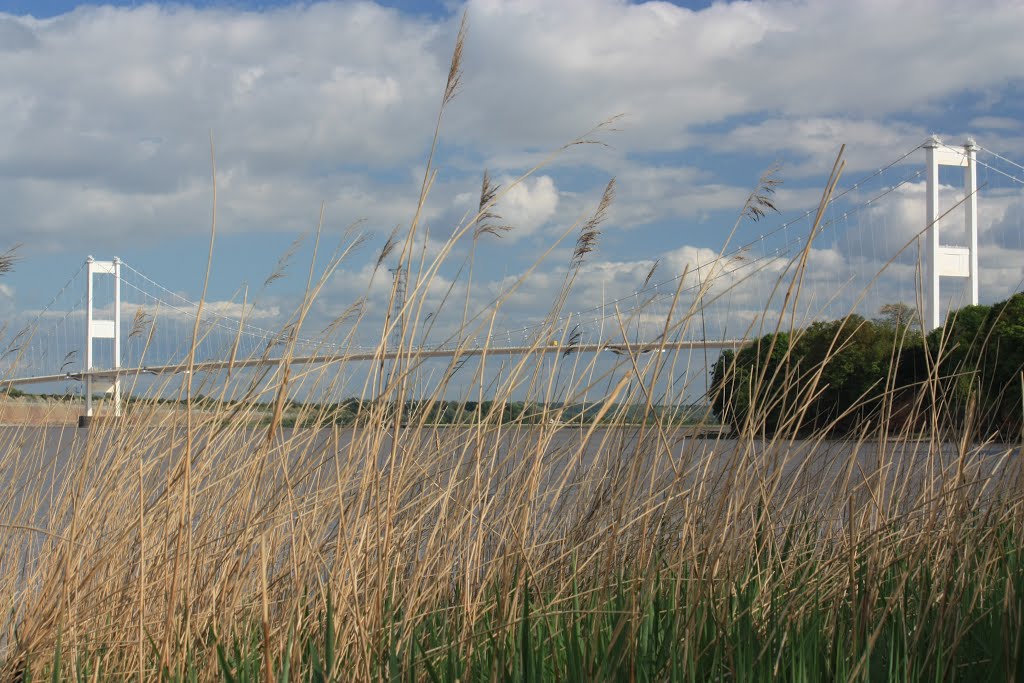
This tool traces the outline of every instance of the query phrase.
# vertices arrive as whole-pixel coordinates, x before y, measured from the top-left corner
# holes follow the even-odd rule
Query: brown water
[[[590,434],[575,426],[553,430],[549,428],[527,427],[487,436],[481,444],[484,470],[496,495],[503,486],[513,485],[525,458],[543,474],[540,490],[568,480],[570,490],[580,492],[627,477],[652,482],[644,487],[645,495],[671,486],[675,490],[701,483],[705,491],[730,485],[731,480],[776,481],[781,491],[834,491],[837,480],[855,483],[884,477],[890,488],[898,483],[913,494],[924,480],[965,476],[976,483],[986,483],[1002,475],[1010,465],[1017,466],[1015,447],[1000,444],[973,446],[962,453],[955,444],[942,444],[941,448],[924,441],[880,444],[874,441],[853,444],[845,441],[798,441],[772,444],[692,437],[684,428],[661,435],[641,428],[599,428]],[[148,477],[157,480],[179,460],[185,443],[180,433],[158,427],[140,441],[136,438],[129,458],[119,457],[119,437],[115,429],[78,429],[69,427],[0,428],[0,520],[19,518],[25,523],[44,525],[55,521],[46,518],[54,501],[60,501],[77,477],[95,475],[89,468],[138,463],[140,458],[147,468]],[[431,478],[471,465],[481,467],[470,429],[455,427],[428,429],[419,433],[417,440],[400,431],[397,450],[399,463],[391,463],[392,441],[385,436],[372,458],[361,436],[351,429],[283,430],[275,441],[278,451],[287,453],[288,470],[300,474],[340,459],[350,464],[355,458],[387,471],[393,464],[399,464],[403,457],[421,458],[429,452],[429,468],[422,473]],[[230,453],[244,461],[245,454],[262,448],[265,430],[241,431],[230,444],[210,443],[210,433],[198,433],[193,453]],[[316,485],[325,485],[325,478],[302,479],[302,494],[312,494]],[[26,505],[35,511],[27,518],[22,514]]]

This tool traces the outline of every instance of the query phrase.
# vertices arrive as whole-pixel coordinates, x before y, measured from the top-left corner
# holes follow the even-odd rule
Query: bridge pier
[[[955,277],[968,279],[970,303],[977,306],[979,299],[978,272],[978,208],[976,154],[979,148],[973,139],[968,139],[961,150],[943,144],[937,137],[933,136],[924,145],[926,156],[926,221],[927,231],[925,256],[926,268],[924,287],[925,309],[924,326],[927,333],[942,326],[940,286],[940,277]],[[939,204],[939,170],[941,166],[964,167],[965,225],[968,247],[941,245],[938,221],[941,214]]]
[[[120,364],[121,318],[120,259],[115,257],[112,261],[97,261],[90,255],[86,261],[86,285],[85,372],[89,373],[96,369],[94,362],[94,340],[99,339],[111,339],[113,347],[112,354],[112,369],[118,369]],[[85,400],[85,411],[79,420],[79,427],[89,427],[94,413],[93,396],[94,391],[101,391],[111,395],[115,417],[120,417],[122,408],[121,383],[118,376],[111,380],[94,379],[91,374],[87,374],[84,382]],[[98,275],[109,275],[114,277],[114,289],[112,318],[103,319],[96,316],[93,278]]]

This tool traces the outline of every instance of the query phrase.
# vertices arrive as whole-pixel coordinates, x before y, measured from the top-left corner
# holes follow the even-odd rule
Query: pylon
[[[111,261],[97,261],[90,255],[86,261],[86,284],[85,369],[85,412],[79,421],[79,426],[88,426],[93,416],[93,391],[102,391],[111,395],[115,417],[120,417],[122,408],[122,402],[120,378],[115,375],[113,380],[95,380],[90,373],[94,370],[108,368],[96,368],[94,364],[94,339],[113,339],[113,357],[111,369],[116,370],[120,367],[121,309],[120,282],[120,260],[116,257]],[[96,316],[94,296],[94,277],[98,275],[108,275],[114,277],[113,319],[101,319]]]
[[[978,242],[978,204],[976,158],[978,147],[973,139],[968,139],[961,149],[949,147],[933,136],[924,145],[926,156],[926,223],[927,229],[925,299],[925,319],[926,333],[942,326],[941,313],[940,277],[968,278],[971,304],[977,306],[979,299],[977,246]],[[965,221],[968,247],[942,245],[940,241],[938,219],[940,215],[939,202],[939,169],[942,165],[964,167]]]

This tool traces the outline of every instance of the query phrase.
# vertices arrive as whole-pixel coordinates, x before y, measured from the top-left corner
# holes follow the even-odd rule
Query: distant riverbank
[[[15,427],[57,426],[77,424],[78,417],[83,411],[83,403],[78,400],[63,400],[51,398],[9,398],[0,400],[0,426]]]

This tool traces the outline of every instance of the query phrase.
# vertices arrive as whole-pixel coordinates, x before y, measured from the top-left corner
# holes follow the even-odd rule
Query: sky
[[[121,258],[169,289],[196,297],[201,292],[211,228],[211,137],[216,164],[217,230],[209,299],[224,302],[248,284],[268,326],[283,319],[304,289],[314,230],[324,206],[323,241],[334,245],[354,225],[368,240],[327,279],[309,324],[323,326],[359,296],[367,295],[378,318],[385,314],[388,278],[372,278],[377,255],[392,229],[407,230],[418,199],[460,17],[469,17],[461,85],[441,121],[435,180],[422,215],[430,237],[421,245],[428,260],[448,252],[433,287],[459,294],[472,240],[444,244],[477,205],[484,170],[503,188],[495,211],[512,229],[500,237],[485,235],[475,249],[471,306],[482,309],[531,267],[531,275],[502,312],[501,324],[511,327],[542,319],[569,263],[575,224],[595,208],[609,179],[616,180],[616,197],[568,306],[578,308],[637,291],[656,262],[666,278],[714,258],[761,173],[779,163],[778,220],[814,206],[840,146],[846,144],[846,179],[865,176],[920,144],[931,133],[959,145],[967,136],[1011,159],[1024,160],[1023,4],[1015,0],[916,0],[700,2],[601,0],[282,2],[267,0],[77,3],[60,0],[0,0],[0,248],[20,243],[18,267],[0,280],[0,309],[9,318],[40,308],[88,255]],[[902,185],[888,215],[870,214],[865,240],[838,242],[821,257],[831,272],[870,271],[917,230],[921,184]],[[1020,287],[1020,199],[1005,181],[984,213],[983,248],[989,249],[982,298],[999,298]],[[282,254],[304,234],[287,276],[263,286]],[[739,238],[754,237],[772,227],[744,221]],[[565,145],[583,137],[596,144]]]

